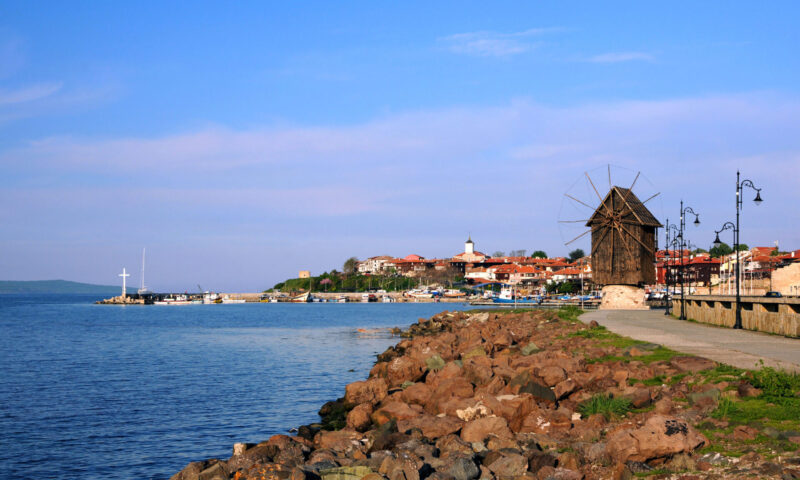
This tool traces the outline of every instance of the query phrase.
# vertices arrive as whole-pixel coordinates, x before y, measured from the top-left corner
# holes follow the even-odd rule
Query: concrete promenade
[[[800,371],[800,340],[745,330],[738,330],[678,320],[664,315],[664,310],[599,310],[583,314],[579,319],[586,323],[594,320],[612,332],[635,339],[659,344],[674,350],[704,357],[741,368],[758,368],[758,361],[763,359],[764,365],[796,371]]]

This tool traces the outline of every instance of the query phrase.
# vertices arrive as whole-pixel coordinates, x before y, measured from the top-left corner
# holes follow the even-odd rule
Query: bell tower
[[[465,253],[470,255],[474,254],[474,243],[471,239],[471,234],[468,239],[465,243]]]

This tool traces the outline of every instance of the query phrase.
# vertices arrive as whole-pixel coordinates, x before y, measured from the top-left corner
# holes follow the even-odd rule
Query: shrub
[[[762,395],[766,397],[794,397],[800,388],[800,374],[784,371],[786,370],[777,370],[771,367],[765,367],[751,373],[751,383],[757,388],[762,389]]]
[[[631,410],[631,401],[625,398],[614,397],[606,394],[597,394],[586,401],[581,403],[578,407],[579,412],[585,417],[595,414],[602,414],[606,419],[610,419],[623,416]]]

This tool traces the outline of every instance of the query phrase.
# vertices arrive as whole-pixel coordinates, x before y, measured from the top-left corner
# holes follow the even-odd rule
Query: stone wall
[[[749,296],[741,296],[742,310],[742,325],[744,329],[764,332],[793,337],[800,337],[800,298],[772,298]],[[733,327],[735,322],[736,308],[735,296],[705,295],[691,295],[686,297],[686,317],[701,323],[705,323],[729,327]],[[673,301],[673,312],[680,312],[680,299],[676,297]]]
[[[800,262],[796,262],[784,267],[777,269],[773,272],[772,283],[773,290],[781,292],[784,295],[797,295],[797,289],[800,288]]]

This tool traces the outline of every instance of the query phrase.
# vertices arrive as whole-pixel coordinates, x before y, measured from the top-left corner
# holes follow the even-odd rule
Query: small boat
[[[162,300],[158,301],[154,301],[153,305],[189,305],[193,303],[186,295],[179,295],[175,297],[167,297]]]
[[[396,300],[392,297],[388,295],[384,295],[381,300],[383,304],[384,303],[394,303],[395,301]]]
[[[205,304],[211,304],[222,303],[222,301],[219,296],[219,295],[213,292],[205,292],[203,296],[202,303]]]
[[[347,303],[347,297],[343,295],[343,296],[338,297],[336,300],[337,303]]]
[[[293,303],[308,303],[313,301],[313,297],[311,295],[309,291],[305,293],[291,299],[290,301]]]
[[[221,303],[226,304],[237,304],[246,303],[246,299],[233,299],[226,295],[222,297],[222,299]]]
[[[443,295],[444,297],[449,298],[454,298],[465,297],[467,293],[458,290],[450,289],[451,290],[446,290]]]

